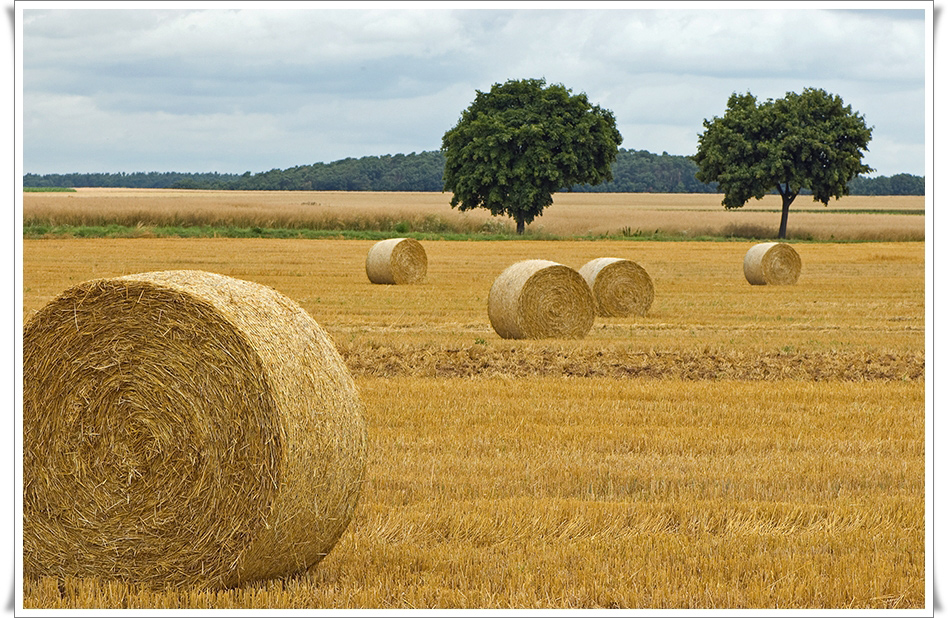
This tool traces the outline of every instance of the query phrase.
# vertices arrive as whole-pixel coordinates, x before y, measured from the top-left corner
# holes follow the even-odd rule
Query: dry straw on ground
[[[494,329],[503,339],[582,338],[590,331],[595,317],[594,301],[590,289],[578,272],[567,266],[546,260],[525,260],[511,265],[496,278],[489,292],[488,301],[489,319]]]
[[[89,281],[71,288],[40,310],[26,325],[24,335],[23,462],[24,574],[119,579],[158,587],[177,585],[215,588],[295,573],[314,565],[332,548],[352,518],[364,475],[366,439],[362,405],[349,372],[323,329],[296,303],[267,286],[200,271],[164,271]]]
[[[745,255],[744,262],[744,273],[747,281],[753,285],[791,285],[797,282],[801,269],[801,263],[800,256],[793,247],[786,243],[774,242],[756,244],[749,249]]]
[[[651,278],[643,267],[630,260],[612,257],[594,258],[578,270],[591,289],[595,301],[596,315],[606,317],[645,316],[651,306],[654,298],[654,287]]]
[[[412,284],[424,281],[427,270],[427,258],[423,247],[418,241],[410,238],[394,238],[378,242],[371,247],[366,257],[366,272],[370,282],[378,284]]]

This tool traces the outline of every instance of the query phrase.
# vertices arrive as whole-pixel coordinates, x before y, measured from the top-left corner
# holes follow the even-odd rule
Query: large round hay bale
[[[593,294],[596,310],[596,315],[606,317],[645,316],[654,301],[654,286],[651,278],[643,267],[633,261],[620,258],[604,257],[591,260],[579,269],[579,273],[588,284]]]
[[[517,339],[569,338],[583,338],[591,328],[595,317],[594,301],[590,289],[578,272],[567,266],[546,260],[526,260],[511,265],[496,278],[489,292],[488,301],[488,310],[490,321],[494,329],[502,338]]]
[[[366,257],[366,272],[370,282],[378,284],[412,284],[424,281],[427,269],[427,257],[424,249],[418,241],[410,238],[394,238],[378,242],[371,247]]]
[[[744,273],[748,282],[753,285],[791,285],[796,283],[801,270],[801,261],[797,252],[789,244],[778,242],[768,242],[754,245],[746,252],[744,260]]]
[[[349,372],[325,331],[297,304],[267,286],[200,271],[166,271],[89,281],[65,291],[31,318],[24,329],[23,459],[24,575],[117,578],[156,587],[175,585],[220,588],[248,581],[292,574],[314,565],[330,551],[350,521],[360,492],[365,467],[366,439],[362,405]]]

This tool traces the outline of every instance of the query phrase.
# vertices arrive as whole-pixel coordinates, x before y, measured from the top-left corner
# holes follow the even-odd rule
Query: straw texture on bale
[[[502,272],[493,283],[488,296],[488,312],[490,321],[496,333],[506,339],[583,338],[591,328],[595,317],[594,302],[591,291],[582,276],[570,267],[547,260],[525,260],[512,265]]]
[[[363,408],[349,372],[325,331],[296,303],[267,286],[200,271],[165,271],[89,281],[65,291],[31,318],[24,329],[23,462],[23,566],[26,577],[63,576],[120,579],[159,588],[171,585],[217,588],[296,573],[315,564],[330,551],[350,521],[360,492],[365,467],[366,435]]]
[[[366,272],[370,282],[378,284],[411,284],[423,282],[425,278],[427,269],[427,258],[423,246],[416,240],[408,238],[394,238],[378,242],[371,247],[366,257]]]
[[[651,306],[654,298],[654,286],[651,278],[643,267],[636,263],[626,259],[610,257],[592,259],[581,268],[579,272],[591,289],[595,301],[596,315],[606,317],[645,316]]]
[[[753,285],[791,285],[797,282],[801,269],[801,258],[794,248],[788,244],[779,242],[769,242],[754,245],[746,252],[744,260],[744,273],[748,282]]]

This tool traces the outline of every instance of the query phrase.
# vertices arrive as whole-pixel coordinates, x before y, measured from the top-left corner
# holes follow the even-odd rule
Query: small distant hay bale
[[[801,270],[801,260],[798,253],[789,244],[778,242],[769,242],[754,245],[747,252],[744,259],[744,273],[748,282],[753,285],[791,285],[796,283]]]
[[[595,301],[596,315],[606,317],[645,316],[654,301],[654,286],[651,278],[643,267],[636,263],[626,259],[610,257],[592,259],[578,271],[589,286]]]
[[[164,271],[89,281],[65,291],[31,318],[24,329],[23,466],[24,572],[27,577],[66,576],[125,580],[157,588],[172,586],[223,588],[254,580],[291,575],[313,566],[329,552],[351,520],[360,493],[366,458],[366,432],[362,407],[353,380],[327,334],[299,305],[267,286],[200,271]]]
[[[503,339],[583,338],[591,328],[595,317],[594,299],[588,286],[580,274],[570,267],[547,260],[526,260],[511,265],[496,278],[489,292],[488,301],[488,310],[490,321],[494,329]]]
[[[366,272],[370,282],[378,284],[412,284],[424,281],[427,269],[427,257],[424,249],[418,241],[410,238],[394,238],[378,242],[370,248],[366,260]]]

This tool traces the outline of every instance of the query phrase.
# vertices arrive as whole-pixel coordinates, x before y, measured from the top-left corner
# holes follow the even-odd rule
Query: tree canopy
[[[591,104],[585,94],[574,94],[560,83],[547,86],[544,79],[523,79],[494,85],[489,92],[476,91],[474,102],[463,112],[457,125],[445,133],[442,140],[442,149],[445,159],[442,188],[453,193],[451,205],[462,211],[477,208],[485,208],[495,215],[506,215],[515,219],[518,234],[553,201],[552,194],[577,184],[597,184],[612,179],[612,170],[622,138],[616,127],[612,112]]]
[[[871,138],[871,131],[862,116],[856,113],[837,96],[820,89],[807,88],[800,94],[788,92],[784,98],[758,103],[754,95],[733,93],[729,99],[725,114],[703,122],[705,132],[699,135],[699,147],[694,159],[699,169],[695,177],[702,182],[716,182],[724,197],[722,204],[728,209],[741,207],[752,197],[759,199],[776,189],[782,198],[782,212],[778,238],[785,238],[789,207],[801,190],[808,189],[815,200],[827,205],[830,198],[838,198],[849,193],[849,183],[860,174],[873,171],[861,160]]]

